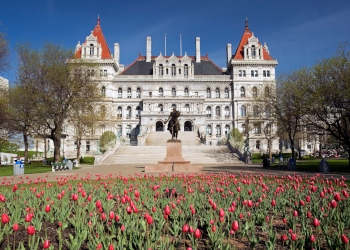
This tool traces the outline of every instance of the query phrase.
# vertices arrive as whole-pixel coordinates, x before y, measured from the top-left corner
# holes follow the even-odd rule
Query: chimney
[[[227,62],[227,64],[228,66],[232,57],[232,46],[229,42],[226,47]]]
[[[119,43],[114,43],[114,59],[118,64],[120,60],[120,48]]]
[[[147,36],[146,41],[146,62],[151,62],[151,37],[149,36]]]
[[[200,37],[196,37],[196,63],[200,63],[201,60],[200,55]]]

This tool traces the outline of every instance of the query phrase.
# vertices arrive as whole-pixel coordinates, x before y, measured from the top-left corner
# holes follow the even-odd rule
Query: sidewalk
[[[36,174],[32,174],[20,176],[14,176],[0,177],[0,185],[19,183],[23,181],[26,183],[29,181],[41,180],[52,181],[67,179],[80,179],[85,178],[90,175],[92,180],[98,177],[115,176],[132,176],[135,174],[150,174],[154,175],[167,174],[169,175],[181,172],[164,172],[144,173],[144,167],[137,164],[110,164],[108,165],[83,165],[78,169],[69,171],[69,170]],[[204,169],[203,173],[214,174],[223,173],[242,174],[244,175],[249,174],[258,175],[260,174],[277,176],[290,175],[296,174],[305,177],[313,176],[318,173],[311,173],[307,172],[269,169],[261,168],[261,164],[250,164],[252,165],[244,164],[206,164],[208,165],[203,165]],[[350,174],[345,174],[345,175],[334,173],[319,173],[319,174],[325,178],[340,178],[343,176],[348,180],[350,180]],[[195,173],[193,172],[183,172],[186,173]],[[196,173],[202,173],[201,171]]]

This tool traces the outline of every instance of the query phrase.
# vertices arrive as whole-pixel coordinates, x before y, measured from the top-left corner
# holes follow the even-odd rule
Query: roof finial
[[[246,16],[245,25],[245,30],[246,32],[250,32],[248,25],[248,20]]]
[[[100,25],[100,19],[99,14],[97,20],[97,25]]]

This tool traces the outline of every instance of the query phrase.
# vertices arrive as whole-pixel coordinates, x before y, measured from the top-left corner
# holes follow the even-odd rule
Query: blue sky
[[[16,54],[14,49],[17,43],[30,42],[36,47],[40,47],[44,41],[48,41],[60,44],[68,48],[74,49],[78,41],[84,41],[96,24],[97,15],[100,15],[103,32],[112,53],[114,42],[119,43],[121,48],[121,62],[127,66],[135,60],[139,52],[145,56],[146,44],[146,36],[152,36],[152,55],[158,55],[161,51],[164,55],[164,34],[167,34],[167,54],[180,54],[179,35],[182,34],[182,51],[190,55],[195,55],[195,37],[201,37],[201,54],[208,52],[209,57],[220,67],[225,67],[226,49],[226,44],[231,43],[234,54],[242,35],[247,16],[250,28],[262,43],[266,42],[273,58],[278,59],[277,74],[297,69],[304,66],[311,66],[321,58],[326,58],[334,54],[339,44],[350,42],[350,0],[344,0],[281,0],[277,1],[263,0],[238,1],[234,0],[142,0],[138,1],[104,0],[31,0],[3,0],[0,6],[0,30],[6,33],[11,47],[11,55],[12,69],[2,74],[13,82],[15,78],[16,64]]]

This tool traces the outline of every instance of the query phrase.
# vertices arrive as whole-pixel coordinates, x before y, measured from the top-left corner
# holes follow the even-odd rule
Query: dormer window
[[[251,54],[254,58],[256,55],[256,50],[255,45],[252,45],[251,48]]]
[[[188,75],[188,66],[186,63],[184,66],[184,75]]]
[[[93,44],[90,44],[90,56],[94,55],[94,48]]]
[[[175,76],[176,74],[176,68],[175,64],[172,64],[171,69],[171,75]]]
[[[159,74],[161,77],[164,73],[163,69],[164,70],[162,63],[161,65],[160,63],[159,68]]]

